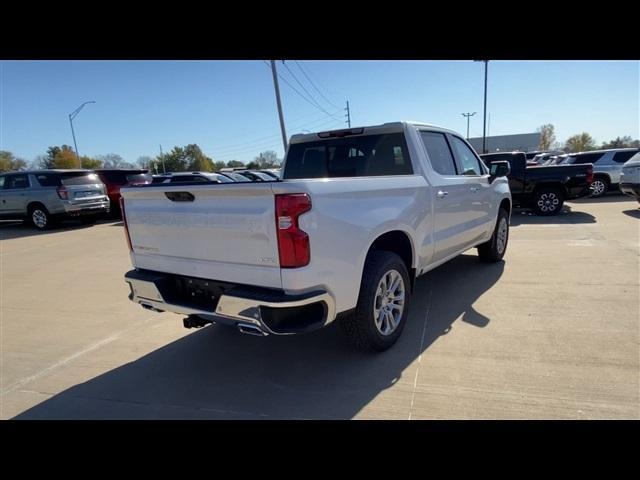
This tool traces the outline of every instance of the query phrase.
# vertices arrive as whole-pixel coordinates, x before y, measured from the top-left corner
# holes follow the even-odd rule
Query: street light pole
[[[94,101],[88,101],[81,104],[78,108],[68,115],[70,123],[74,145],[76,155],[78,163],[78,168],[81,168],[81,162],[80,157],[78,151],[76,139],[74,130],[73,125],[73,120],[78,114],[85,105],[91,103],[97,103]]]
[[[484,109],[483,115],[484,113],[483,126],[483,154],[487,153],[486,150],[486,126],[487,104],[487,89],[488,67],[488,60],[484,60],[485,66],[485,71],[484,94]]]
[[[467,118],[467,133],[466,138],[468,141],[469,137],[469,129],[470,117],[476,114],[478,112],[475,112],[471,113],[462,113],[462,116]]]

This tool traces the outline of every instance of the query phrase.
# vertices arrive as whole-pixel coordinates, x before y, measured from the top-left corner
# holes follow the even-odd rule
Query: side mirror
[[[491,180],[495,179],[495,178],[508,176],[510,173],[510,166],[509,162],[505,161],[496,161],[490,164],[490,172]]]

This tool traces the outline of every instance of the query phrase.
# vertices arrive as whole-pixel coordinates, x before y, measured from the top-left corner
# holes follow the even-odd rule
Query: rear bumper
[[[627,195],[634,196],[636,199],[640,199],[640,183],[632,183],[622,182],[619,187],[621,192]]]
[[[70,202],[72,201],[64,201],[64,208],[66,215],[73,216],[105,213],[109,212],[110,206],[108,197],[105,196],[98,200],[93,200],[84,202],[78,201]]]
[[[335,319],[335,301],[327,291],[319,290],[295,295],[287,294],[279,290],[228,284],[214,281],[208,281],[143,270],[133,270],[125,273],[125,281],[130,284],[131,291],[129,299],[145,308],[157,311],[167,311],[180,314],[197,316],[207,320],[235,326],[250,325],[256,327],[264,334],[287,335],[305,333],[322,328]],[[185,295],[181,297],[175,295],[173,284],[176,279],[183,281],[212,284],[209,293],[221,290],[222,293],[213,295],[209,305],[191,303]]]
[[[574,186],[576,187],[567,188],[568,197],[566,198],[572,199],[584,197],[590,195],[590,184],[584,184],[586,185]]]

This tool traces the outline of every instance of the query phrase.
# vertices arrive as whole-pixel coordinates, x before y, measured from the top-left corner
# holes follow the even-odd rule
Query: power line
[[[315,104],[318,108],[322,109],[322,106],[317,102],[313,96],[293,73],[286,63],[283,63],[284,66],[293,78]]]
[[[280,134],[274,134],[269,136],[257,138],[244,142],[237,143],[233,144],[228,144],[224,146],[207,148],[207,150],[213,150],[218,153],[226,151],[235,151],[237,147],[250,146],[256,144],[260,144],[267,141],[275,139],[280,137]],[[337,121],[333,119],[327,119],[324,117],[315,121],[303,124],[290,129],[293,131],[300,130],[304,127],[314,124],[315,128]]]
[[[220,156],[213,159],[220,160],[225,158],[229,158],[233,159],[233,157],[242,155],[252,151],[258,151],[266,149],[270,147],[276,147],[281,143],[275,140],[270,143],[265,143],[235,150],[219,153],[221,152],[215,152],[215,154]],[[333,121],[333,126],[336,128],[343,126],[339,122]]]
[[[331,105],[336,108],[341,108],[339,107],[338,107],[326,97],[324,95],[316,86],[314,83],[304,70],[300,64],[297,60],[294,60],[294,62],[313,87],[322,97],[325,101]]]
[[[210,149],[214,154],[223,157],[232,157],[238,154],[241,154],[248,151],[253,151],[260,150],[278,145],[279,143],[275,138],[272,142],[268,142],[252,145],[237,149],[224,151],[220,152],[220,151],[214,149]],[[332,123],[335,127],[342,126],[340,121],[330,120],[329,122],[325,122],[325,124]]]
[[[303,95],[285,78],[282,75],[278,74],[278,77],[284,81],[291,89],[308,103],[314,107],[314,108],[318,108],[326,114],[331,117],[335,118],[333,115],[329,114],[326,110],[321,107],[318,107]],[[271,70],[271,68],[267,62],[263,61],[269,70]]]

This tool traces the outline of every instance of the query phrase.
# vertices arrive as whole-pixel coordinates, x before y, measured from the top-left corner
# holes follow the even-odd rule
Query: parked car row
[[[59,170],[52,169],[14,172],[0,174],[0,220],[28,220],[37,230],[45,230],[61,219],[77,218],[84,224],[94,223],[99,217],[107,215],[120,216],[120,189],[125,186],[141,186],[157,183],[223,183],[276,181],[279,177],[274,171],[241,169],[223,173],[199,172],[184,172],[162,175],[151,175],[147,169],[137,169]]]
[[[618,189],[622,190],[620,176],[624,166],[640,149],[636,148],[620,148],[616,149],[610,149],[566,154],[558,151],[542,152],[530,158],[532,152],[527,153],[529,166],[549,166],[566,165],[589,164],[593,164],[594,178],[590,187],[590,195],[593,197],[600,197],[609,191]]]
[[[587,196],[590,191],[590,186],[594,179],[593,169],[592,165],[587,165],[535,166],[528,165],[525,152],[512,152],[510,153],[496,153],[480,155],[485,164],[489,167],[495,162],[506,161],[510,164],[510,172],[508,176],[509,185],[514,205],[520,207],[533,209],[537,214],[546,216],[558,214],[561,210],[565,200]]]

